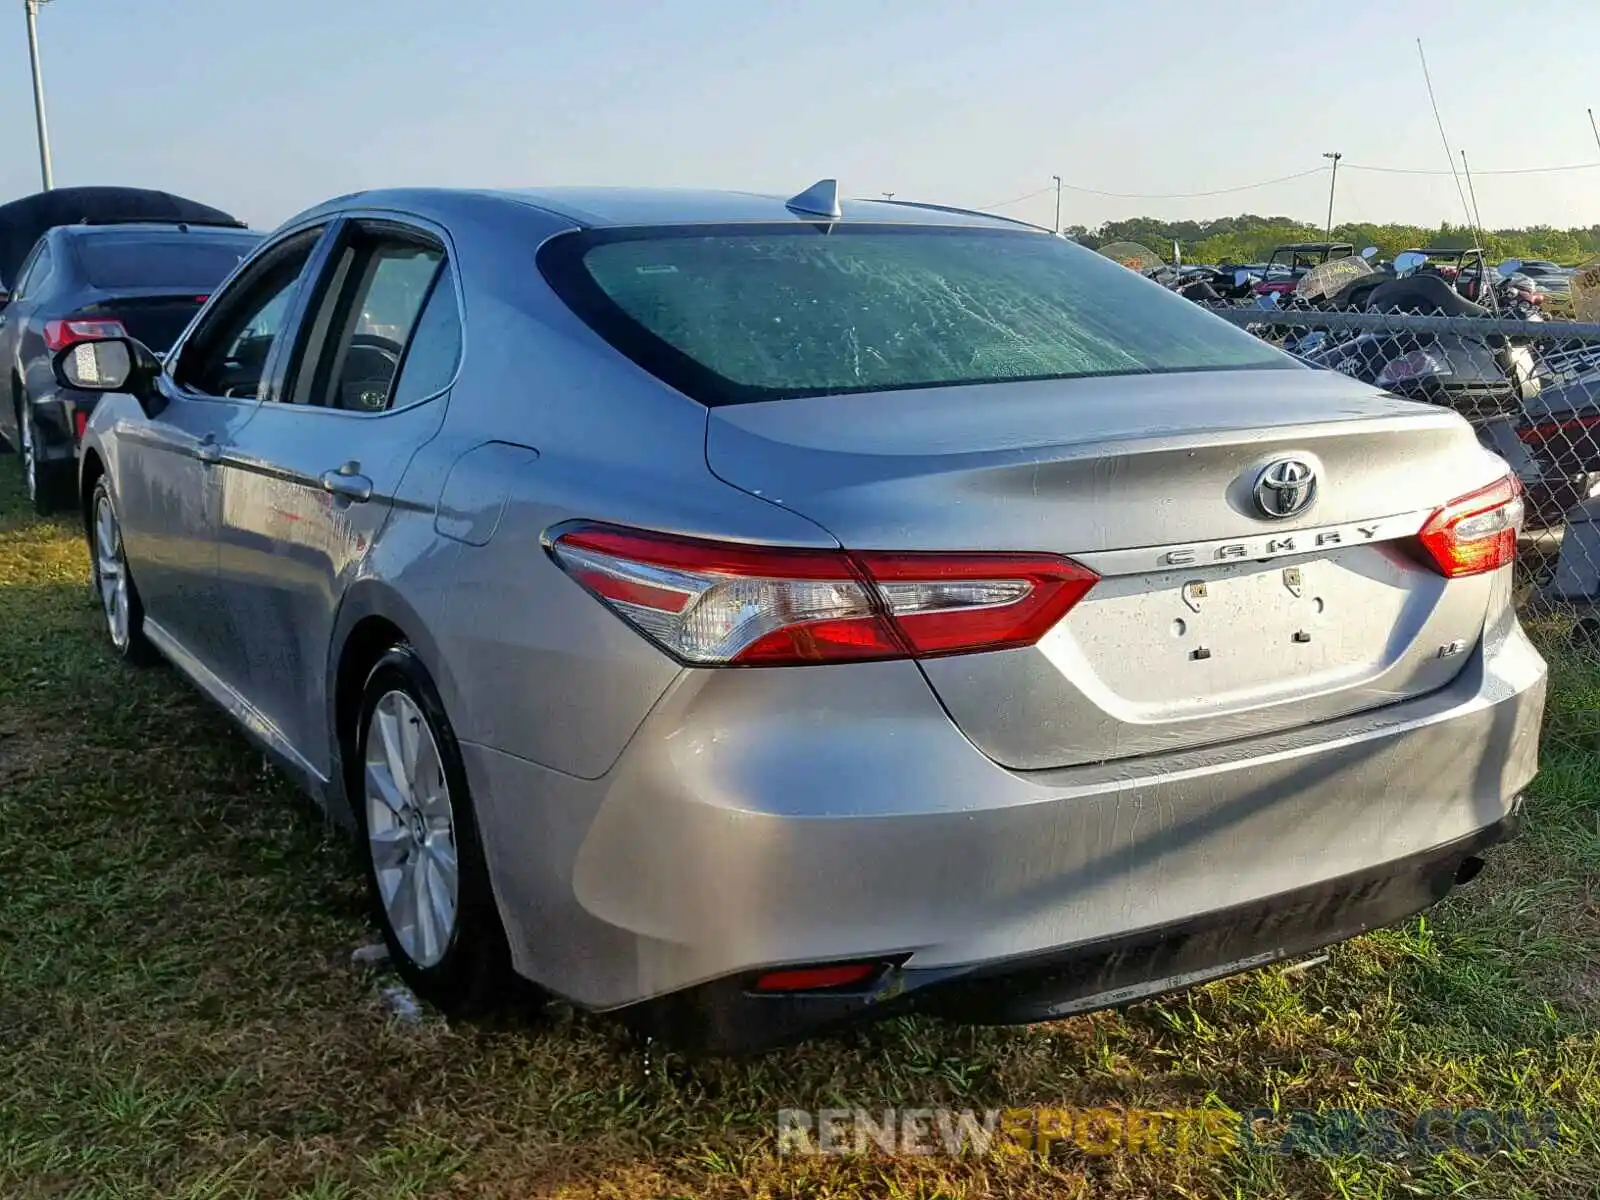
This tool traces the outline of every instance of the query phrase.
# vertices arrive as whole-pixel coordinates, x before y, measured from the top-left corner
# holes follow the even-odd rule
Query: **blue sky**
[[[1099,191],[1162,194],[1228,188],[1323,166],[1322,151],[1342,150],[1347,165],[1446,169],[1413,42],[1423,37],[1451,144],[1467,149],[1475,171],[1600,161],[1584,108],[1600,106],[1600,76],[1576,54],[1600,55],[1600,5],[1590,0],[1345,0],[1292,4],[1251,0],[1053,0],[812,0],[787,6],[717,0],[538,2],[530,0],[51,0],[39,17],[57,184],[124,183],[167,188],[222,206],[265,228],[328,196],[385,184],[501,185],[646,183],[795,192],[820,176],[837,175],[846,191],[983,206],[1051,186],[1051,174]],[[1249,211],[1323,220],[1329,179],[1320,174],[1270,187],[1199,199],[1121,199],[1067,191],[1064,222],[1088,224],[1138,214],[1193,218]],[[1600,223],[1600,169],[1545,175],[1477,176],[1479,205],[1485,225]],[[0,200],[36,190],[39,184],[21,3],[0,0]],[[1336,219],[1427,222],[1463,219],[1451,177],[1340,169]],[[1046,192],[1002,211],[1049,224],[1054,196]]]

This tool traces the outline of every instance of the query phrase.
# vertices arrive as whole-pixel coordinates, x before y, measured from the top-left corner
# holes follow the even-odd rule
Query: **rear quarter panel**
[[[608,521],[690,534],[798,545],[832,546],[837,543],[812,522],[726,485],[712,475],[705,463],[706,409],[656,382],[607,347],[548,292],[533,263],[539,240],[566,226],[526,215],[486,213],[484,225],[452,224],[467,290],[467,351],[442,435],[419,455],[411,470],[427,474],[435,495],[472,496],[476,506],[500,509],[491,521],[441,508],[436,514],[435,535],[459,548],[450,560],[448,596],[434,637],[456,693],[451,714],[459,736],[575,776],[594,778],[606,772],[681,668],[570,580],[547,555],[544,542],[552,527],[577,519]],[[466,454],[488,442],[521,447],[530,454]],[[462,478],[453,468],[489,476]]]

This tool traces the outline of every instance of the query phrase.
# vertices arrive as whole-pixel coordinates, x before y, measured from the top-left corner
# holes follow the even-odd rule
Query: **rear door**
[[[250,703],[315,770],[330,760],[323,694],[332,627],[344,590],[365,561],[387,519],[412,455],[439,430],[461,347],[458,293],[442,230],[390,219],[345,221],[330,248],[297,343],[285,365],[282,386],[249,424],[231,433],[222,447],[219,582],[222,604],[233,615],[238,634],[229,668]]]

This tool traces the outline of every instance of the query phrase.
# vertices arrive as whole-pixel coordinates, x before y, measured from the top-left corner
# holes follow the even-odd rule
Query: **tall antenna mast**
[[[1475,225],[1475,236],[1481,241],[1482,231],[1482,224],[1469,167],[1466,153],[1464,149],[1460,153],[1467,184],[1468,192],[1471,202],[1471,210],[1473,221]]]
[[[1472,213],[1459,175],[1456,170],[1454,158],[1443,125],[1432,84],[1421,39],[1419,37],[1417,44],[1426,86],[1448,162],[1469,227],[1473,225]]]
[[[1473,240],[1479,251],[1479,280],[1478,303],[1483,304],[1498,316],[1499,310],[1497,293],[1489,284],[1487,263],[1483,256],[1483,240],[1481,216],[1479,212],[1466,153],[1464,149],[1460,151],[1469,196],[1471,200],[1473,223]]]

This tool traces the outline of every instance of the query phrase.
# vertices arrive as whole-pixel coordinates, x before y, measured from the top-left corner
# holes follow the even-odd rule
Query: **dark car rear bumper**
[[[615,1011],[635,1029],[686,1050],[714,1054],[748,1053],[772,1048],[839,1027],[909,1012],[921,1012],[973,1024],[1029,1024],[1123,1004],[1299,955],[1410,917],[1441,900],[1457,883],[1475,875],[1480,853],[1512,834],[1520,820],[1520,798],[1507,817],[1469,836],[1378,868],[1161,927],[1020,958],[960,967],[919,969],[887,963],[869,986],[848,990],[775,995],[752,992],[750,977],[721,979]]]
[[[72,462],[76,457],[78,445],[77,429],[80,416],[86,422],[101,394],[62,388],[46,396],[33,398],[30,402],[36,435],[35,452],[40,463]]]

